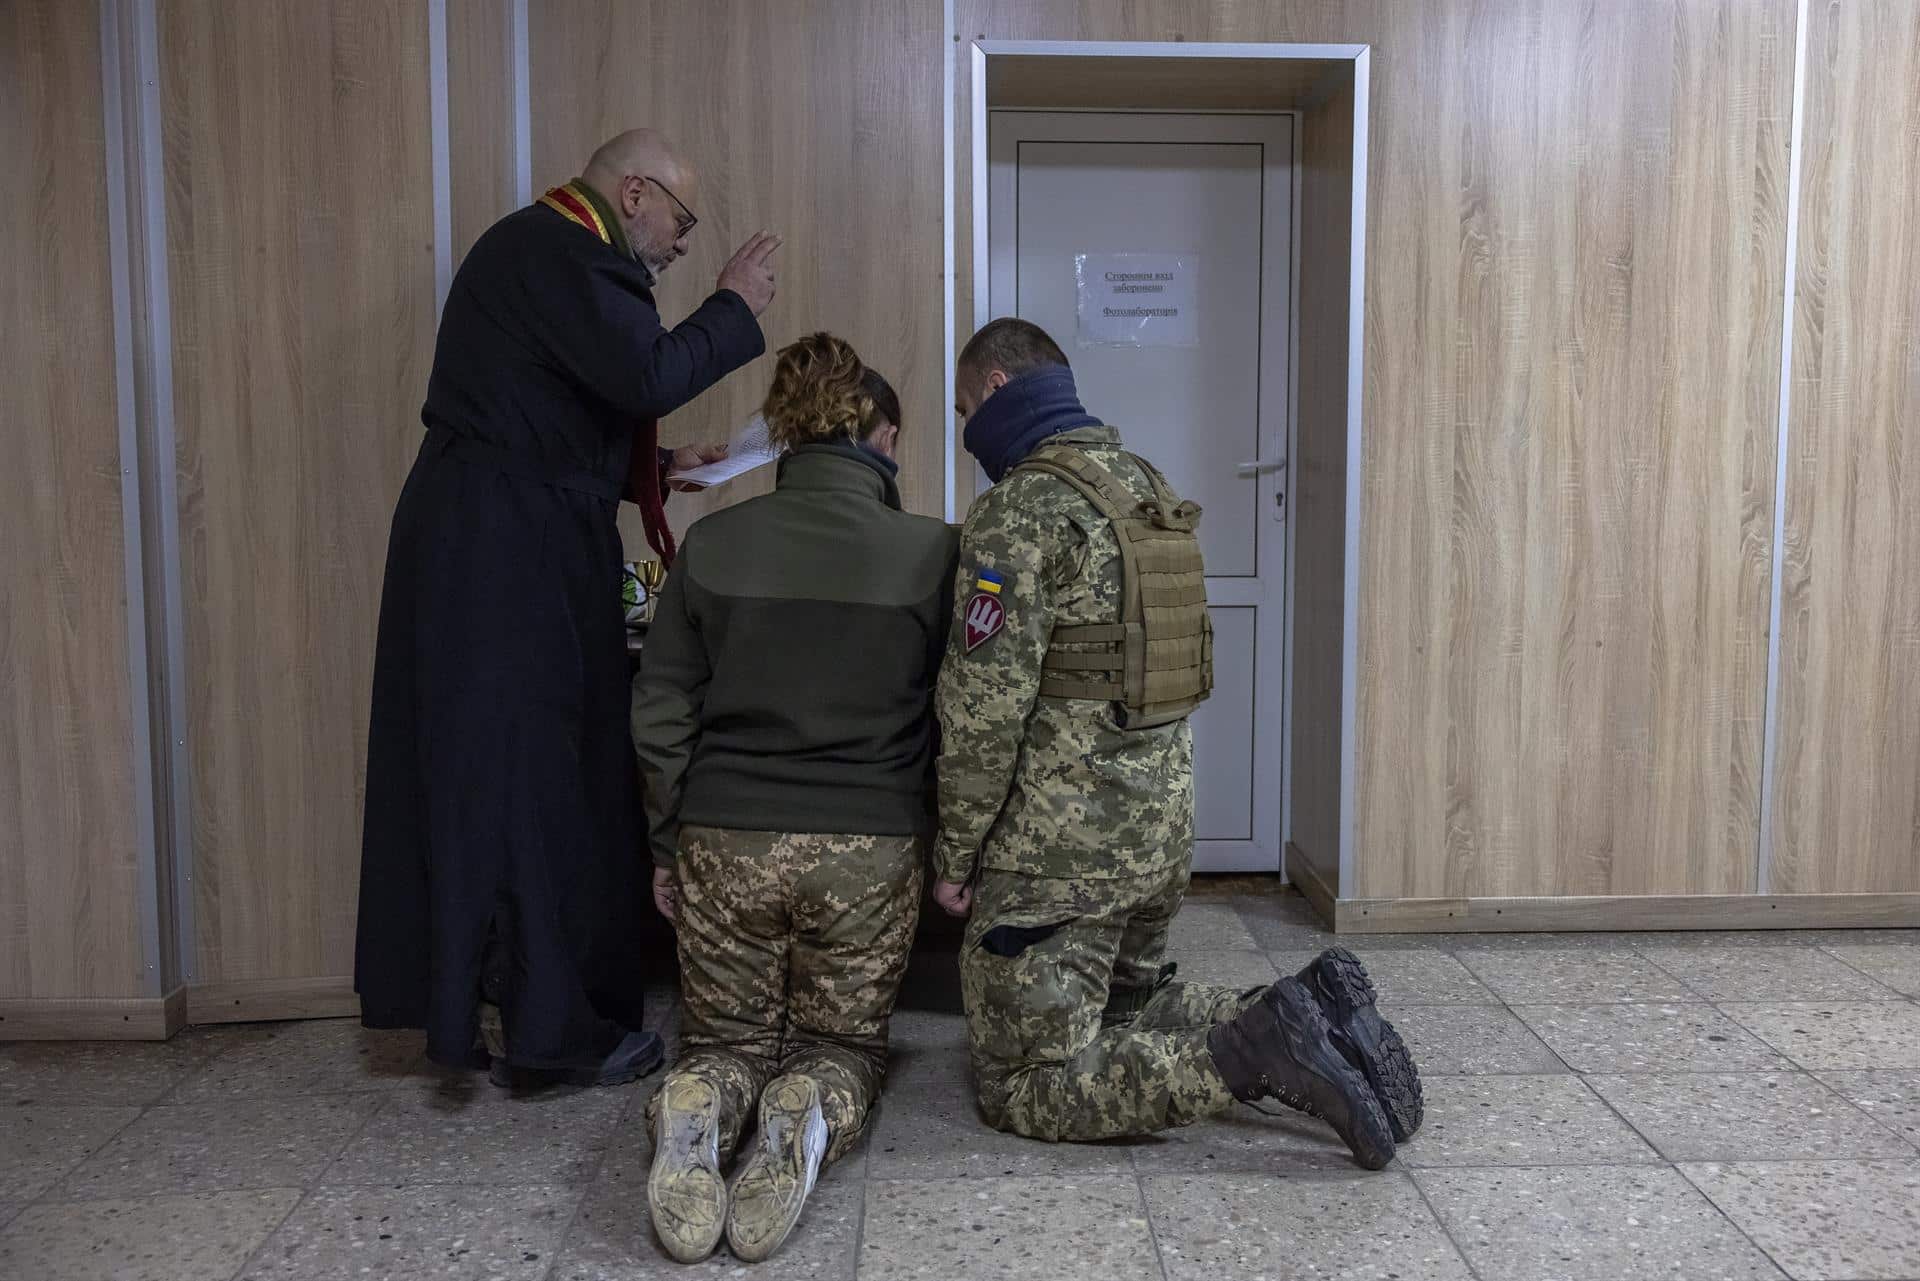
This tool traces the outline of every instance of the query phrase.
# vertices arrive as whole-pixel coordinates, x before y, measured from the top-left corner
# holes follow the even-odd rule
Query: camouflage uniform
[[[888,1022],[913,939],[922,890],[923,844],[917,837],[792,834],[688,826],[680,831],[678,941],[683,997],[682,1052],[669,1076],[693,1073],[714,1085],[721,1099],[719,1146],[723,1163],[732,1153],[762,1093],[777,1076],[804,1075],[817,1082],[831,1137],[825,1160],[835,1160],[858,1141],[885,1076]]]
[[[949,883],[979,877],[960,964],[980,1106],[995,1127],[1042,1138],[1083,1140],[1153,1132],[1226,1109],[1234,1100],[1206,1048],[1207,1028],[1241,1010],[1259,992],[1176,982],[1162,961],[1168,929],[1188,884],[1193,842],[1192,737],[1186,721],[1148,730],[1123,730],[1110,703],[1038,698],[1042,664],[1054,626],[1111,623],[1119,617],[1122,583],[1117,536],[1091,503],[1055,476],[1015,470],[978,501],[964,526],[954,628],[935,697],[944,737],[939,769],[941,834],[935,852],[936,871]],[[1144,499],[1153,493],[1110,427],[1087,427],[1049,437],[1047,443],[1083,447]],[[966,625],[975,595],[993,585],[1004,618],[984,641]]]

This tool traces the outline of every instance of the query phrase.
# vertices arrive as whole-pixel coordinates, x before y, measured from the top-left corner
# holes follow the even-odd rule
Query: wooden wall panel
[[[1369,307],[1359,848],[1361,896],[1738,893],[1755,889],[1773,452],[1792,70],[1792,4],[1449,5],[1376,59]],[[1383,732],[1397,703],[1408,732]]]
[[[1296,884],[1302,879],[1298,861],[1304,857],[1317,881],[1335,891],[1339,889],[1340,805],[1343,770],[1351,766],[1341,758],[1345,583],[1352,197],[1355,106],[1353,77],[1349,69],[1335,92],[1301,118],[1300,179],[1300,259],[1297,418],[1291,481],[1290,533],[1294,539],[1292,713],[1289,751],[1291,810],[1289,870]]]
[[[1920,891],[1920,242],[1920,7],[1908,0],[1857,0],[1809,6],[1792,383],[1771,887],[1777,892]]]
[[[663,128],[700,169],[704,180],[692,253],[663,278],[660,299],[668,323],[697,305],[738,243],[763,226],[787,237],[779,259],[779,295],[763,318],[771,348],[823,327],[846,338],[895,384],[902,400],[901,485],[908,509],[938,515],[944,504],[944,434],[950,411],[943,403],[941,184],[942,10],[933,0],[838,0],[831,4],[769,4],[756,0],[657,0],[643,7],[610,0],[554,0],[532,12],[533,177],[536,190],[577,173],[597,143],[628,127]],[[766,390],[770,361],[740,371],[662,426],[669,443],[726,436],[756,409]],[[676,496],[668,510],[679,528],[707,506],[762,491],[768,481],[755,476],[702,500]],[[627,546],[641,554],[636,522]]]
[[[454,266],[458,265],[472,244],[491,224],[517,207],[514,160],[512,0],[458,0],[447,7],[450,188]]]
[[[188,681],[197,983],[347,974],[350,970],[373,641],[389,518],[417,444],[435,320],[427,4],[334,0],[324,5],[176,0],[159,8]]]
[[[0,850],[0,1001],[126,998],[145,994],[138,907],[121,469],[134,461],[120,456],[106,197],[107,181],[98,6],[57,0],[14,0],[0,8],[0,240],[0,419],[7,459],[0,475]]]
[[[959,47],[976,38],[1361,42],[1373,46],[1367,288],[1357,885],[1341,891],[1369,896],[1741,892],[1754,888],[1774,427],[1793,40],[1793,0],[1644,0],[1591,7],[1539,0],[1209,2],[1205,0],[957,0]],[[958,76],[961,328],[971,322],[967,75]]]

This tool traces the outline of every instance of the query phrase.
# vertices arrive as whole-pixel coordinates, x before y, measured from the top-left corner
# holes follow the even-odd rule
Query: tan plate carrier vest
[[[1173,494],[1163,477],[1147,460],[1128,454],[1151,484],[1154,497],[1143,501],[1085,451],[1065,444],[1039,447],[1014,469],[1044,472],[1064,481],[1087,499],[1112,526],[1121,554],[1123,585],[1119,622],[1105,624],[1056,626],[1051,634],[1039,691],[1041,697],[1115,702],[1124,729],[1148,729],[1184,719],[1210,694],[1213,682],[1213,633],[1206,598],[1202,554],[1195,531],[1202,508]]]

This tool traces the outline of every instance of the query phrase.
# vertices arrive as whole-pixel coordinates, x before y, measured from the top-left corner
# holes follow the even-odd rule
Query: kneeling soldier
[[[1194,505],[1180,500],[1153,466],[1123,449],[1118,433],[1082,409],[1064,353],[1038,326],[1009,317],[985,326],[961,353],[956,386],[967,446],[996,485],[974,505],[962,535],[955,620],[935,699],[943,732],[936,898],[952,914],[971,915],[960,962],[979,1102],[990,1125],[1047,1140],[1092,1140],[1179,1127],[1243,1101],[1272,1097],[1329,1121],[1364,1167],[1382,1168],[1420,1121],[1420,1086],[1404,1044],[1374,1008],[1372,987],[1357,959],[1338,948],[1298,975],[1249,991],[1175,981],[1163,947],[1189,879],[1193,842],[1192,711],[1211,691],[1212,642]]]

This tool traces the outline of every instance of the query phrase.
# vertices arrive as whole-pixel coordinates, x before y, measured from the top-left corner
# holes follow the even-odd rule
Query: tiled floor
[[[1859,933],[1376,937],[1347,940],[1368,964],[1427,1077],[1428,1124],[1387,1172],[1363,1174],[1316,1122],[1242,1111],[1187,1130],[1129,1143],[1049,1146],[985,1130],[968,1095],[962,1020],[924,998],[953,990],[949,975],[921,971],[896,1025],[893,1081],[867,1143],[824,1177],[798,1233],[771,1263],[749,1270],[724,1255],[690,1270],[662,1258],[645,1223],[643,1107],[656,1079],[615,1090],[512,1095],[428,1069],[413,1034],[371,1034],[346,1021],[192,1030],[166,1045],[0,1046],[0,1277],[149,1279],[488,1278],[563,1281],[753,1273],[776,1278],[1079,1278],[1190,1281],[1337,1277],[1499,1281],[1748,1278],[1920,1278],[1920,931]],[[1175,925],[1174,954],[1186,975],[1244,985],[1299,967],[1328,940],[1295,896],[1210,891],[1202,885]],[[671,991],[661,991],[659,1024],[672,1036]]]

